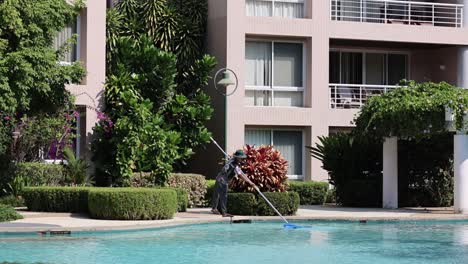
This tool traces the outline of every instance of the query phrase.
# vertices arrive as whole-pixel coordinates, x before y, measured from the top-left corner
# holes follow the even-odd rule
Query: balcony
[[[430,26],[453,27],[458,28],[463,27],[463,5],[459,4],[453,4],[429,2],[382,0],[330,0],[331,6],[330,13],[332,20],[339,21],[345,21],[408,25]]]
[[[329,84],[330,98],[330,108],[335,109],[357,109],[362,107],[370,97],[383,94],[394,89],[399,86],[385,85],[378,85],[356,84],[333,84]]]

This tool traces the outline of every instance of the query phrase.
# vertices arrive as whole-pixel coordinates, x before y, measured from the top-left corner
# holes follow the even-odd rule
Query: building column
[[[382,202],[383,208],[392,209],[398,208],[398,137],[391,137],[389,138],[385,138],[383,146],[383,198]]]
[[[454,172],[455,176],[454,181],[454,209],[456,213],[468,214],[468,136],[465,131],[465,134],[461,133],[454,136]]]

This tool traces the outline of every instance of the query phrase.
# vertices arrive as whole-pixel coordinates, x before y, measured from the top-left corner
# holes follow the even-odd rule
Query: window
[[[245,144],[260,146],[263,145],[271,145],[281,152],[282,156],[288,161],[288,177],[292,179],[303,179],[303,135],[302,131],[286,130],[277,130],[255,129],[246,129],[245,134]]]
[[[303,54],[303,43],[297,43],[275,42],[253,41],[247,41],[245,58],[246,64],[246,105],[255,106],[278,106],[303,107],[303,101],[304,84],[303,76],[304,63]]]
[[[274,16],[292,18],[304,18],[304,0],[246,0],[246,12],[247,16]]]
[[[349,84],[389,85],[397,85],[400,80],[408,78],[408,54],[365,52],[356,52],[330,51],[329,78],[330,83]]]
[[[58,32],[53,42],[53,45],[56,50],[60,49],[63,46],[77,33],[79,37],[79,25],[80,21],[79,16],[76,21],[70,25],[67,25],[62,31]],[[76,43],[72,44],[70,49],[65,52],[60,60],[60,63],[65,64],[70,64],[78,60],[79,46],[79,38],[78,36]]]

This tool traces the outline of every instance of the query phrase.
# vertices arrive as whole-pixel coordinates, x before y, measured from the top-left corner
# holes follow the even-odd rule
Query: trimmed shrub
[[[298,209],[300,202],[299,194],[295,192],[266,192],[262,194],[264,194],[267,199],[271,202],[282,215],[294,215]],[[257,214],[263,216],[275,216],[276,214],[275,212],[267,203],[262,197],[257,196],[258,204]]]
[[[19,214],[16,212],[14,208],[8,205],[0,204],[0,222],[13,221],[13,220],[22,219],[23,217]]]
[[[171,174],[168,179],[167,184],[169,187],[173,187],[182,188],[186,190],[188,194],[188,206],[191,207],[199,206],[203,205],[203,200],[207,192],[206,183],[205,177],[203,175],[195,174],[186,174],[179,173],[175,174]]]
[[[99,219],[122,220],[141,220],[168,219],[173,217],[177,210],[177,195],[175,190],[167,189],[141,188],[94,188],[89,191],[88,202],[89,200],[89,212],[91,217]]]
[[[336,191],[333,187],[333,189],[329,189],[326,196],[325,201],[325,203],[329,203],[336,204]]]
[[[214,190],[216,182],[216,180],[206,180],[206,193],[204,199],[204,206],[208,207],[211,206],[212,195],[213,195]]]
[[[324,182],[314,182],[310,181],[304,182],[294,181],[290,181],[288,190],[299,193],[300,200],[300,205],[308,205],[323,204],[328,190],[328,183]]]
[[[23,198],[22,197],[18,197],[11,195],[7,195],[9,196],[0,197],[0,204],[7,205],[9,205],[13,207],[21,207],[25,206],[25,202]]]
[[[155,182],[156,180],[155,175],[150,172],[136,172],[134,173],[133,173],[130,180],[132,188],[133,187],[154,187],[156,186]]]
[[[186,190],[182,188],[168,188],[175,190],[177,195],[177,205],[178,203],[177,210],[179,212],[186,212],[188,205],[189,201],[188,198],[188,194]]]
[[[57,212],[88,212],[88,191],[92,188],[78,187],[26,187],[23,191],[23,196],[25,203],[29,210],[34,211]]]
[[[51,164],[35,162],[21,162],[17,163],[13,173],[17,176],[20,176],[24,179],[28,186],[58,186],[64,184],[66,181],[66,175],[65,170],[63,166],[58,164]]]
[[[245,215],[256,215],[257,207],[257,203],[255,195],[251,193],[228,193],[227,212],[232,213],[230,214]]]

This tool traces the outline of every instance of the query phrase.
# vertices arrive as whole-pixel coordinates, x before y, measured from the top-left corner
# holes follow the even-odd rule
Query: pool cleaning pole
[[[251,184],[254,188],[262,197],[268,204],[286,224],[290,224],[289,223],[282,215],[273,205],[264,195],[256,185],[251,181],[250,181],[240,168],[237,165],[236,169],[236,173],[240,175],[246,181]],[[225,155],[227,157],[229,156],[219,145],[211,136],[210,138],[212,141]]]

